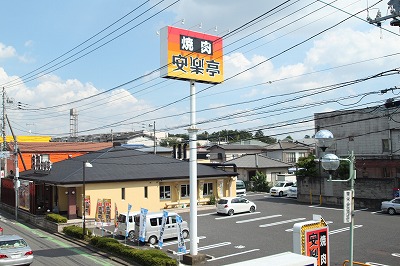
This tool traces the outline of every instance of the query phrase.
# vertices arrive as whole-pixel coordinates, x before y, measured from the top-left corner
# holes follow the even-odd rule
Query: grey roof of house
[[[81,156],[58,162],[53,164],[49,174],[44,174],[36,173],[32,170],[25,171],[20,173],[20,178],[22,179],[61,185],[82,183],[83,175],[83,164],[87,161],[91,163],[93,167],[85,168],[85,183],[149,180],[184,179],[189,177],[190,169],[189,162],[175,159],[122,147],[113,147],[111,148],[86,154]],[[234,176],[238,173],[224,171],[220,169],[204,165],[197,164],[197,178]]]
[[[269,151],[272,150],[297,150],[312,149],[313,147],[309,145],[303,143],[295,142],[289,142],[279,141],[278,143],[272,144],[265,147],[265,150]]]
[[[277,159],[271,158],[261,154],[252,154],[250,155],[245,155],[238,158],[233,159],[226,162],[227,164],[234,163],[239,168],[287,168],[292,167],[292,165],[284,162]]]
[[[225,145],[214,145],[208,148],[208,150],[210,150],[214,147],[218,147],[223,149],[226,150],[263,150],[264,148],[263,146],[255,145],[249,145],[231,144],[227,144]]]

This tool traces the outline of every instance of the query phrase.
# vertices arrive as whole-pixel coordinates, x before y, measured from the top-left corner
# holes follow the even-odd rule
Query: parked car
[[[118,221],[117,234],[123,237],[125,237],[126,236],[130,238],[134,238],[134,233],[135,227],[134,220],[134,216],[140,213],[141,212],[135,211],[137,212],[130,212],[129,215],[129,219],[127,219],[127,213],[120,213],[118,217]],[[127,226],[128,228],[128,235],[126,232]]]
[[[250,201],[243,197],[225,197],[218,200],[216,210],[218,214],[226,214],[231,216],[235,213],[250,212],[255,212],[256,208],[256,204],[255,203]]]
[[[23,238],[17,235],[0,235],[0,265],[30,265],[33,261],[34,256],[32,250]]]
[[[270,190],[270,195],[273,196],[279,196],[281,197],[287,195],[289,190],[289,187],[293,185],[294,183],[295,182],[287,181],[278,181]]]
[[[400,213],[400,196],[389,201],[385,201],[381,203],[381,208],[382,212],[386,212],[390,214],[391,215],[393,215],[397,213]]]
[[[146,242],[153,245],[157,243],[159,239],[160,235],[161,228],[163,216],[163,212],[150,212],[146,214],[145,229],[145,234],[144,238]],[[165,228],[163,234],[163,239],[177,238],[178,234],[177,213],[173,212],[168,212],[168,216],[166,222]],[[134,233],[135,235],[135,239],[139,239],[140,233],[140,218],[141,214],[139,213],[134,216],[135,229]],[[182,221],[181,228],[182,226],[182,237],[186,239],[189,237],[189,227],[187,221]]]
[[[291,187],[290,185],[287,195],[287,197],[296,198],[297,198],[297,185],[295,182]]]
[[[237,180],[236,183],[236,196],[246,196],[246,188],[245,184],[243,180]]]

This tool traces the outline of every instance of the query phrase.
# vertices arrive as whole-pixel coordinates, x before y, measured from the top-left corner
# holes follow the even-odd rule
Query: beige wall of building
[[[191,197],[183,195],[185,190],[189,191],[189,179],[183,180],[172,180],[162,181],[158,180],[146,181],[115,182],[103,183],[86,183],[85,188],[86,192],[86,196],[90,196],[90,215],[86,215],[87,219],[95,218],[97,201],[99,199],[111,199],[111,213],[112,219],[114,219],[115,207],[115,203],[117,204],[118,212],[127,212],[128,208],[128,203],[132,205],[131,212],[140,211],[140,208],[145,208],[151,211],[159,211],[167,207],[173,207],[188,205]],[[216,199],[223,197],[236,195],[236,181],[235,177],[226,177],[224,178],[218,178],[200,179],[197,183],[198,199],[199,203],[206,204],[210,199],[211,195],[214,195]],[[76,191],[74,195],[68,195],[64,193],[69,189],[62,186],[58,188],[59,202],[58,206],[60,211],[68,211],[68,197],[76,197],[77,215],[82,217],[83,202],[82,198],[83,192],[82,184],[75,187]]]

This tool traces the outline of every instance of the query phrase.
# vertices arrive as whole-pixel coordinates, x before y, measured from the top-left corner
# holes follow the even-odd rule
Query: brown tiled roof
[[[100,150],[107,148],[110,148],[114,145],[110,142],[102,142],[98,143],[92,142],[22,142],[17,144],[19,149],[22,153],[37,152],[92,152]],[[14,149],[14,143],[9,143],[11,149]]]

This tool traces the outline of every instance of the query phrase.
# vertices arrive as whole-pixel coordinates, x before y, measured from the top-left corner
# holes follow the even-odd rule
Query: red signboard
[[[329,237],[328,227],[318,228],[305,231],[305,238],[306,256],[313,257],[317,258],[318,264],[320,266],[325,266],[329,265],[328,257],[328,242],[329,244],[328,237]]]

